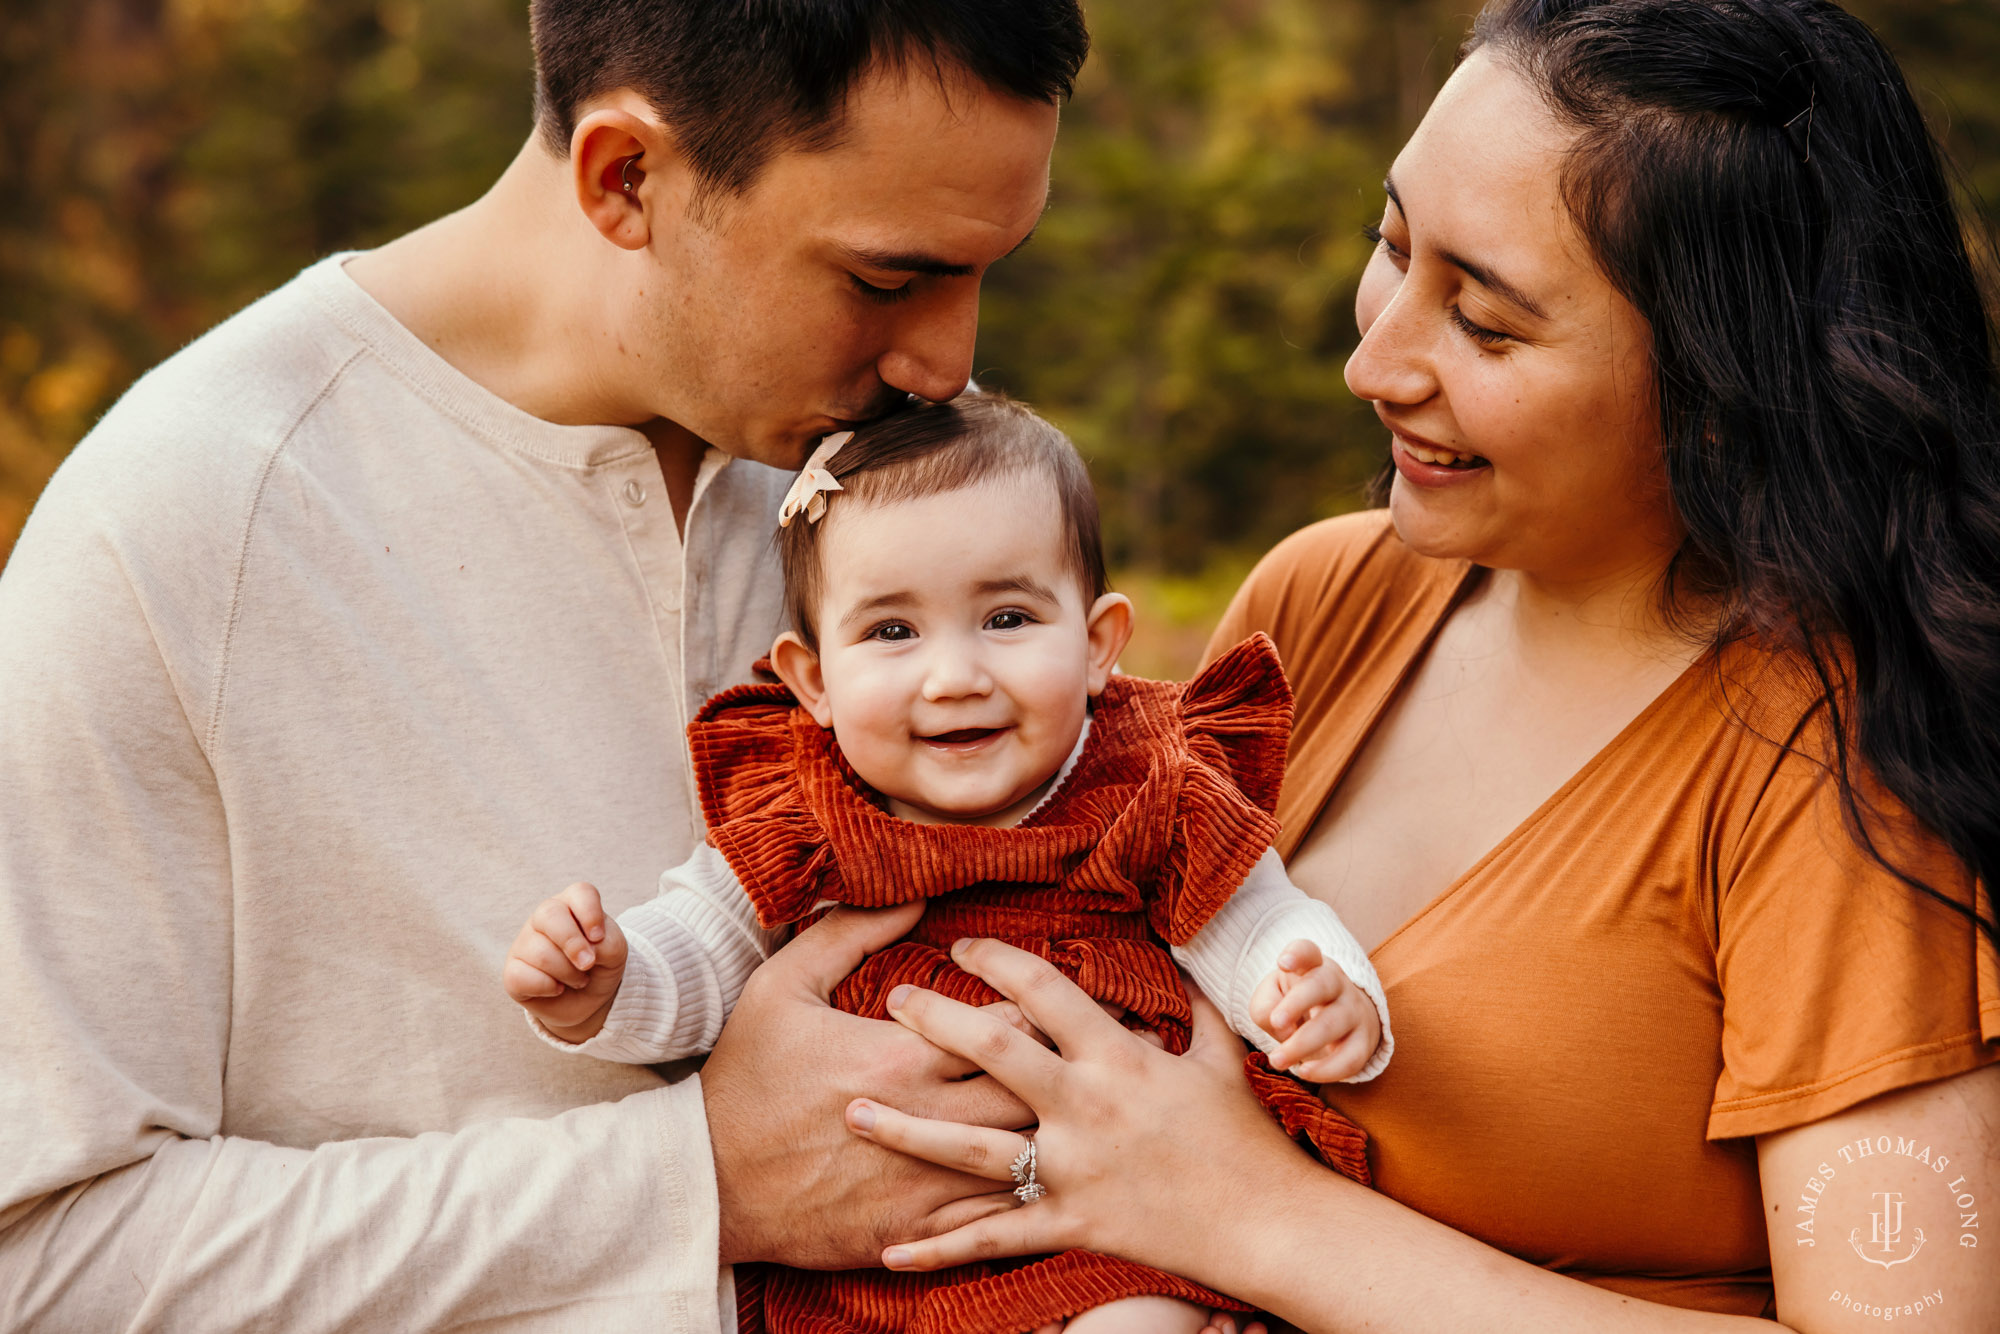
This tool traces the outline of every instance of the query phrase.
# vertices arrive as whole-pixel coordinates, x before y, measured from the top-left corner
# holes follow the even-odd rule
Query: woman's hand
[[[898,987],[888,999],[891,1015],[921,1035],[989,1071],[1037,1113],[1037,1179],[1049,1193],[1031,1205],[986,1217],[938,1237],[891,1245],[882,1260],[891,1269],[931,1270],[979,1259],[1086,1247],[1189,1276],[1217,1272],[1216,1221],[1211,1208],[1190,1208],[1190,1201],[1209,1201],[1219,1209],[1254,1192],[1257,1182],[1313,1165],[1261,1108],[1241,1073],[1244,1048],[1212,1005],[1195,993],[1192,1044],[1185,1057],[1172,1057],[1107,1016],[1093,1000],[1045,961],[995,941],[958,941],[953,960],[1016,1002],[1028,1022],[1054,1042],[1053,1052],[996,1016],[915,987]],[[887,1148],[994,1181],[1006,1181],[1025,1140],[1018,1133],[911,1117],[873,1100],[856,1099],[847,1110],[851,1130]],[[1241,1227],[1231,1227],[1231,1243],[1254,1244]]]

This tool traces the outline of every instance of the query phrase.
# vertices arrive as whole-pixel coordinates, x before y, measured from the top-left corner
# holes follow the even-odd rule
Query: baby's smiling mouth
[[[970,748],[1000,734],[1004,728],[966,728],[919,737],[924,743],[934,746],[957,749]]]

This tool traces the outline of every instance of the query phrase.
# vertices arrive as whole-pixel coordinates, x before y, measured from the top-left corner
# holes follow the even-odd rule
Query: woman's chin
[[[1457,497],[1445,497],[1410,486],[1399,476],[1392,486],[1388,506],[1391,523],[1401,541],[1417,554],[1438,559],[1463,559],[1478,562],[1485,545],[1479,541],[1475,528],[1467,523],[1464,515],[1448,512],[1460,508],[1450,502]]]

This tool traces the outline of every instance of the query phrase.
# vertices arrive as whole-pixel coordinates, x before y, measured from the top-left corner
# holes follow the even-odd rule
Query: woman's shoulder
[[[1471,567],[1464,561],[1434,559],[1413,551],[1398,537],[1386,510],[1369,510],[1321,521],[1286,537],[1258,563],[1237,593],[1212,638],[1207,657],[1212,659],[1254,633],[1269,634],[1296,688],[1308,694],[1315,679],[1346,675],[1361,662],[1398,660],[1416,652],[1444,614]]]

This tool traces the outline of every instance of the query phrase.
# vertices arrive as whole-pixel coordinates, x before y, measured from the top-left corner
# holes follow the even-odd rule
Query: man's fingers
[[[924,904],[920,901],[880,910],[837,908],[777,952],[760,972],[781,976],[824,1001],[840,981],[852,973],[867,956],[888,946],[909,932],[922,915]]]
[[[856,1133],[897,1152],[992,1181],[1012,1181],[1011,1165],[1027,1143],[1025,1136],[1010,1130],[998,1130],[915,1117],[867,1099],[855,1099],[846,1110],[847,1125]]]

